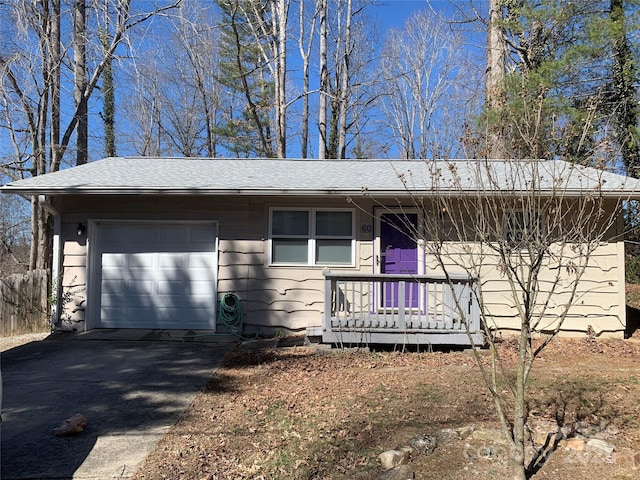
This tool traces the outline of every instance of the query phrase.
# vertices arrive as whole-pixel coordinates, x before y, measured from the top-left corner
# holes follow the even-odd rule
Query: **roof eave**
[[[410,192],[401,190],[372,190],[360,188],[356,189],[232,189],[189,188],[109,187],[47,187],[43,188],[23,187],[16,187],[7,185],[0,188],[0,193],[9,194],[58,196],[63,195],[126,195],[130,196],[143,195],[174,195],[178,196],[195,195],[224,196],[321,196],[335,195],[353,197],[376,197],[433,196],[437,194],[449,196],[455,196],[477,194],[476,190],[455,191],[414,190]],[[640,191],[610,190],[600,192],[604,198],[629,200],[640,200]],[[563,190],[562,197],[581,197],[594,192],[590,190]],[[541,194],[554,194],[553,191],[542,191]],[[518,195],[520,191],[508,192],[512,195]]]

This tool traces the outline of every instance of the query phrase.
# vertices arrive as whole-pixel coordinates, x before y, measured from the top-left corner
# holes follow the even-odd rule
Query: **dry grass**
[[[234,352],[174,428],[163,439],[136,476],[136,480],[167,479],[373,479],[382,474],[376,457],[383,451],[405,445],[418,433],[432,433],[444,427],[496,426],[492,405],[473,360],[467,353],[336,353],[319,355],[309,349],[300,349]],[[560,339],[541,357],[531,383],[531,422],[539,424],[559,418],[568,425],[582,422],[607,432],[619,452],[640,451],[640,346],[639,342],[568,340]],[[412,457],[410,464],[419,479],[509,478],[504,451],[488,458],[482,455],[490,444],[469,440],[462,440],[438,447],[433,455]],[[575,479],[586,478],[635,478],[637,472],[611,463],[612,459],[586,457],[560,449],[533,478]],[[511,345],[503,345],[506,358],[516,357]]]

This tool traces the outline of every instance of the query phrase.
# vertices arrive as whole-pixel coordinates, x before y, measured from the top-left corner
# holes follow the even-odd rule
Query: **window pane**
[[[543,233],[544,225],[540,217],[534,217],[528,212],[517,211],[508,213],[506,229],[507,240],[510,242],[519,243],[529,243],[538,241]]]
[[[316,214],[316,234],[319,236],[343,236],[352,237],[352,212],[347,211],[343,212],[317,211]]]
[[[352,264],[352,244],[351,240],[316,240],[316,264]]]
[[[302,235],[307,236],[309,232],[309,212],[305,211],[292,211],[276,210],[272,212],[272,235]]]
[[[306,264],[308,261],[308,241],[305,239],[272,239],[272,263],[301,263]]]

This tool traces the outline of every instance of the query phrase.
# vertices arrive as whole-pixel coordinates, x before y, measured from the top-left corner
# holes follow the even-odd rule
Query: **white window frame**
[[[302,266],[322,268],[331,267],[354,267],[356,264],[355,252],[356,254],[356,235],[355,228],[356,218],[355,209],[345,208],[313,208],[291,207],[271,207],[269,210],[269,229],[268,231],[269,265],[276,266],[294,266],[298,267]],[[273,255],[273,213],[276,211],[304,211],[309,213],[309,232],[307,236],[307,259],[306,263],[298,262],[274,262]],[[346,236],[324,236],[318,237],[316,231],[316,214],[319,212],[347,212],[351,213],[351,224],[350,249],[351,263],[316,263],[316,240],[347,240]],[[275,239],[282,238],[305,238],[301,236],[275,236]]]
[[[511,245],[518,245],[522,243],[522,232],[528,229],[531,235],[536,222],[540,222],[537,228],[537,232],[540,236],[544,234],[544,226],[543,219],[539,216],[535,219],[529,210],[523,209],[516,209],[505,212],[504,219],[504,225],[505,241]],[[519,228],[514,228],[513,219],[515,216],[521,214],[523,217],[523,226],[518,225]]]

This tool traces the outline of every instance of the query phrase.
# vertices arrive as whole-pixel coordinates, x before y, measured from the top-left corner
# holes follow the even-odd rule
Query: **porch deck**
[[[483,344],[478,305],[473,290],[476,281],[466,276],[450,277],[450,281],[443,275],[414,275],[333,273],[327,270],[324,272],[325,282],[325,309],[322,328],[322,339],[324,343],[347,344],[461,345],[471,345],[471,338],[475,344]]]

